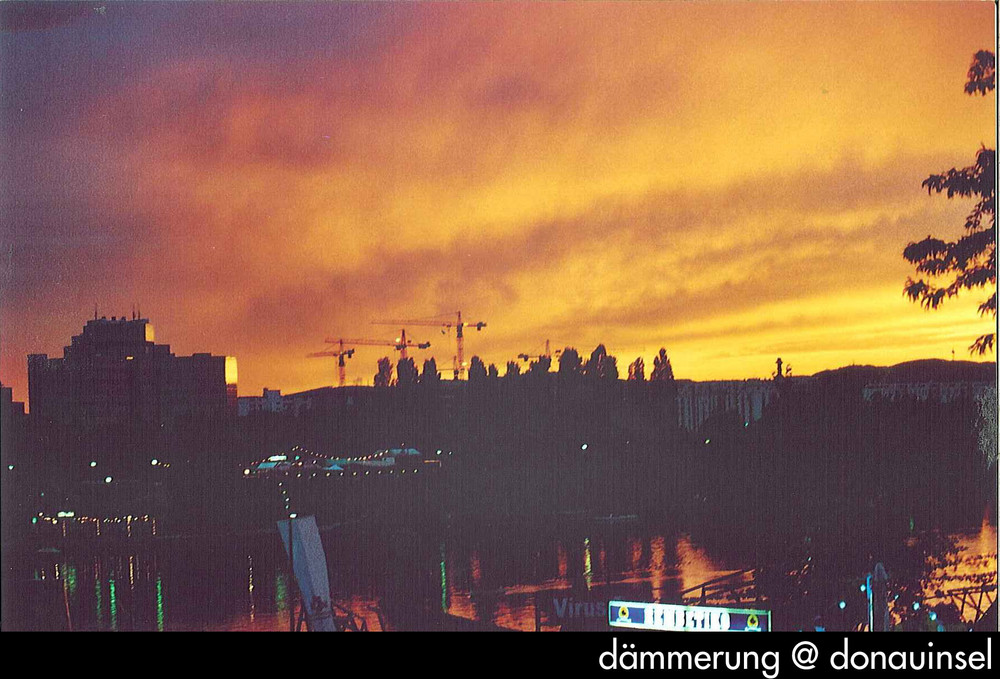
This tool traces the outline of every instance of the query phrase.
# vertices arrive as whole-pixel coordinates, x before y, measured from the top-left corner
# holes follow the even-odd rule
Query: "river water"
[[[749,566],[710,553],[687,533],[677,530],[653,530],[625,520],[545,527],[511,525],[439,530],[423,536],[402,531],[326,530],[322,533],[335,601],[366,620],[369,628],[436,628],[433,615],[458,623],[471,620],[510,630],[606,628],[606,600],[611,597],[643,601],[680,601],[682,591]],[[110,546],[75,545],[62,551],[36,552],[20,577],[60,591],[58,619],[47,622],[50,627],[95,630],[288,630],[290,595],[283,550],[275,531],[208,541],[172,538]],[[956,535],[962,557],[977,557],[972,566],[954,565],[949,575],[957,582],[985,569],[996,572],[996,528],[984,522],[980,530]],[[432,615],[418,623],[403,615],[419,610]]]

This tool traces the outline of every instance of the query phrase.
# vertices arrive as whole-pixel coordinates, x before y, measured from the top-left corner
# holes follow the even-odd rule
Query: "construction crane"
[[[338,360],[339,386],[346,386],[346,359],[352,357],[356,350],[356,346],[389,346],[400,352],[401,359],[407,358],[407,348],[425,349],[430,347],[430,342],[417,343],[406,338],[404,329],[400,337],[393,341],[386,340],[327,338],[326,343],[339,345],[337,350],[310,353],[306,357],[336,357]]]
[[[339,386],[343,388],[346,384],[346,359],[352,357],[355,351],[355,348],[345,348],[345,342],[339,339],[339,350],[333,351],[324,351],[307,354],[307,357],[313,358],[316,357],[336,357],[338,360],[338,366]]]
[[[525,362],[532,360],[538,360],[544,358],[552,359],[553,355],[550,349],[550,340],[545,340],[545,353],[538,355],[532,355],[525,353],[518,354],[517,358],[518,358]],[[560,348],[555,351],[555,356],[557,357],[563,352]]]
[[[452,327],[456,328],[456,344],[457,352],[455,358],[456,365],[454,377],[458,379],[465,376],[466,368],[464,357],[464,331],[465,327],[474,328],[479,331],[486,327],[486,322],[463,322],[461,311],[456,311],[456,321],[430,318],[431,319],[373,321],[374,324],[385,325],[418,326],[440,327],[447,329],[441,332],[449,331]]]
[[[400,352],[400,357],[404,359],[408,357],[407,348],[427,349],[431,346],[431,342],[415,342],[407,338],[404,328],[399,337],[392,341],[384,340],[327,338],[325,342],[329,344],[336,344],[346,346],[389,346]]]

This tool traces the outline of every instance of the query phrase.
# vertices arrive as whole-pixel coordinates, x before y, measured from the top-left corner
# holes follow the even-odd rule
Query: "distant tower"
[[[782,359],[779,357],[776,361],[776,368],[775,379],[780,381],[783,377],[782,365],[783,365]]]

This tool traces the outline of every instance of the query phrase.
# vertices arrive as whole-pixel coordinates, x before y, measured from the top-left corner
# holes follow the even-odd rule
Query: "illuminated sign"
[[[608,613],[610,626],[615,627],[668,631],[771,631],[770,611],[668,604],[610,601]]]

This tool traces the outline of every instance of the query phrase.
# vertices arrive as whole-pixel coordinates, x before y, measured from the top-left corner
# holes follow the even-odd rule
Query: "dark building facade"
[[[237,405],[236,358],[199,353],[189,356],[175,356],[168,345],[155,344],[154,329],[147,318],[110,318],[88,320],[81,334],[73,337],[62,358],[50,358],[44,354],[28,355],[28,382],[31,417],[44,422],[88,429],[97,429],[124,424],[162,426],[183,418],[217,418],[235,414]]]
[[[15,460],[20,462],[20,456],[23,451],[26,423],[24,403],[13,400],[12,388],[0,385],[0,455],[3,465],[12,464]]]

